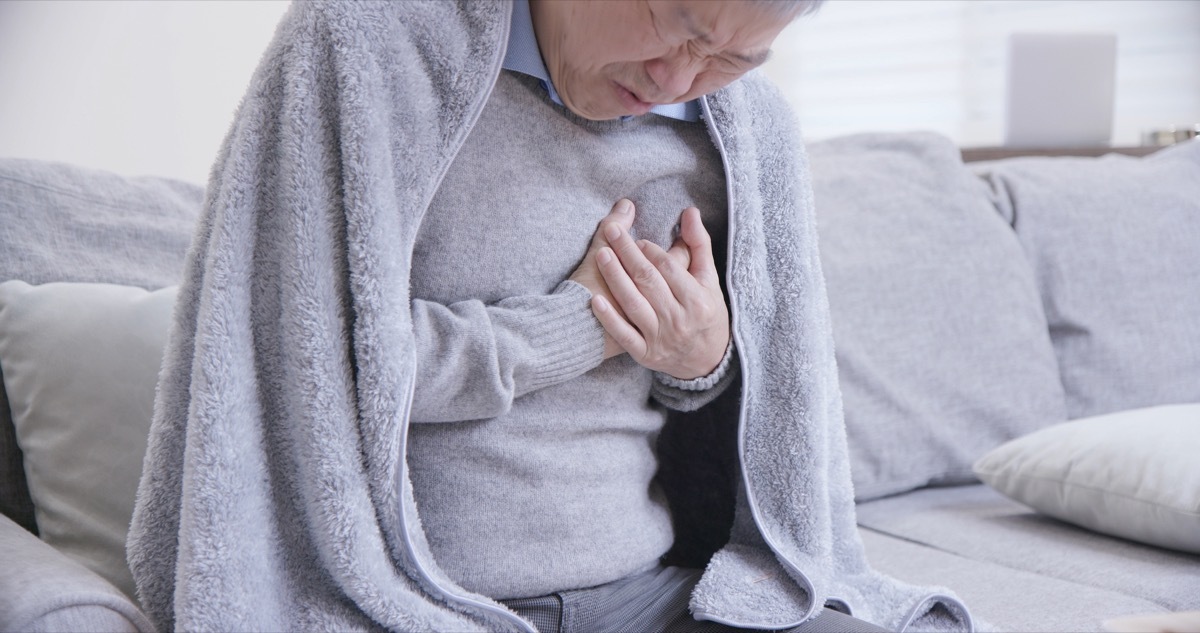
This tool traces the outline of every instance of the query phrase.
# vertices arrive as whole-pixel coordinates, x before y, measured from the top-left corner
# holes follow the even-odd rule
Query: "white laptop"
[[[1116,66],[1117,39],[1115,33],[1013,33],[1009,40],[1005,146],[1027,148],[1108,146],[1112,135]]]

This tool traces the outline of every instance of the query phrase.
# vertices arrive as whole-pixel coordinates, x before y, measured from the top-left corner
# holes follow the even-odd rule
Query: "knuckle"
[[[673,272],[677,264],[674,258],[669,253],[663,253],[655,255],[654,262],[658,268],[664,272],[669,273]]]
[[[656,277],[656,270],[650,266],[639,266],[634,272],[634,281],[639,285],[648,285],[654,282]]]
[[[640,317],[646,310],[647,306],[641,301],[633,301],[624,308],[626,316],[632,319]]]

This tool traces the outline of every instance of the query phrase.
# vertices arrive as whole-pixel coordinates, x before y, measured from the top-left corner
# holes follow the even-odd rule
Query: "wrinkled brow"
[[[678,7],[675,14],[683,21],[685,27],[691,35],[706,45],[712,45],[713,41],[710,34],[699,25],[691,11],[684,7]],[[752,66],[757,66],[766,62],[771,57],[771,51],[769,49],[755,52],[743,52],[727,51],[725,54],[745,64]]]

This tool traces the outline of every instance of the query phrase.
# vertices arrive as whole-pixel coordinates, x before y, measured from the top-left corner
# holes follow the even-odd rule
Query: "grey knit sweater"
[[[603,331],[588,306],[589,292],[579,284],[564,281],[579,264],[600,219],[617,199],[628,196],[637,205],[634,234],[668,248],[682,209],[697,205],[722,254],[727,222],[725,183],[720,158],[702,122],[692,123],[651,115],[627,121],[589,122],[552,103],[536,80],[505,71],[423,219],[415,246],[411,287],[418,354],[418,383],[413,408],[409,458],[416,502],[438,563],[463,587],[498,599],[529,596],[611,582],[654,564],[674,540],[665,500],[652,480],[656,469],[654,441],[666,418],[662,403],[680,405],[681,395],[624,354],[601,363]],[[729,382],[722,379],[715,387],[681,397],[692,409],[715,397]]]

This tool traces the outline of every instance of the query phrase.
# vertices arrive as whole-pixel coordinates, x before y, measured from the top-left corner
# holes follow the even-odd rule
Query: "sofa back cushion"
[[[1098,158],[1027,158],[999,161],[988,166],[986,176],[994,187],[997,207],[1013,227],[1033,267],[1057,358],[1071,419],[1157,405],[1200,402],[1200,141],[1193,141],[1141,158],[1113,155]]]
[[[919,133],[857,135],[812,144],[809,148],[822,259],[830,301],[856,498],[863,500],[930,485],[976,482],[970,466],[979,456],[1014,437],[1065,420],[1063,394],[1033,274],[1012,231],[993,208],[986,184],[963,166],[958,148],[945,137]]]
[[[33,284],[61,281],[119,283],[153,289],[178,283],[203,197],[202,186],[154,177],[128,177],[69,165],[21,159],[0,159],[0,277],[0,281],[20,280]],[[0,378],[0,511],[27,530],[37,530],[6,395]]]

